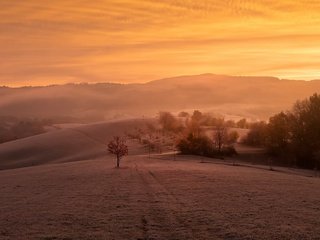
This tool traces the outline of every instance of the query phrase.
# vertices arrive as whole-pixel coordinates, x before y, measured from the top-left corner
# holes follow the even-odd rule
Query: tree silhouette
[[[159,112],[159,122],[163,129],[164,130],[170,132],[179,132],[181,129],[181,123],[176,119],[174,115],[169,112]]]
[[[320,95],[316,93],[306,99],[295,103],[291,111],[283,112],[277,114],[270,118],[268,124],[262,122],[254,124],[251,124],[251,129],[244,141],[247,144],[265,146],[271,155],[277,157],[277,161],[287,164],[305,168],[311,168],[318,169],[320,165]]]
[[[317,158],[316,156],[320,149],[320,95],[316,93],[307,99],[299,101],[295,104],[291,114],[292,123],[291,130],[292,133],[291,140],[293,147],[297,160],[297,164],[303,167],[312,168],[316,168],[317,164]]]
[[[290,116],[287,114],[283,112],[280,113],[275,115],[269,119],[269,123],[267,129],[267,142],[266,140],[268,151],[272,154],[283,155],[287,150],[288,152],[288,147],[290,143],[291,132],[290,125]]]
[[[228,135],[227,128],[222,124],[218,124],[220,125],[216,126],[213,137],[213,141],[215,145],[215,146],[218,150],[219,154],[221,152],[222,148],[226,142],[227,140]]]
[[[117,161],[117,168],[119,168],[120,164],[120,162],[121,158],[128,154],[128,146],[126,145],[126,141],[125,139],[118,136],[115,136],[113,140],[110,141],[108,145],[108,149],[109,153],[116,155]]]

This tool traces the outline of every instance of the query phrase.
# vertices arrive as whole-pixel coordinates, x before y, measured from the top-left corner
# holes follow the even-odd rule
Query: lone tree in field
[[[113,140],[110,141],[108,145],[108,149],[109,153],[116,155],[117,161],[117,167],[118,169],[120,165],[120,161],[123,156],[128,155],[128,146],[126,145],[126,141],[125,139],[118,136],[115,136]]]

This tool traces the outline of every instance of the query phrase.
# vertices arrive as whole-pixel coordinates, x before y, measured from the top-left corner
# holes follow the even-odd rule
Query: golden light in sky
[[[320,77],[320,1],[304,0],[225,0],[204,0],[200,1],[186,0],[98,0],[94,1],[82,0],[30,0],[26,1],[14,0],[7,1],[3,0],[0,4],[0,85],[42,85],[72,82],[142,82],[170,76],[206,73],[237,75],[266,75],[294,79],[312,79]]]

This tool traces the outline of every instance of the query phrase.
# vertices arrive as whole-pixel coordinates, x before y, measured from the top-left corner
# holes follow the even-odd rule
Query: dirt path
[[[142,219],[143,224],[144,236],[145,239],[195,239],[192,229],[192,226],[188,223],[187,219],[182,216],[186,209],[184,204],[180,202],[174,194],[167,189],[156,174],[150,170],[146,169],[143,165],[136,164],[135,169],[141,180],[141,183],[146,195],[145,204],[144,215]]]

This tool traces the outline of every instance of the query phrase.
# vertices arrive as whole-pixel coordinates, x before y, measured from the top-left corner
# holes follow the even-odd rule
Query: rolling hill
[[[110,83],[88,84],[76,84],[58,85],[43,87],[34,87],[12,88],[4,87],[0,88],[1,99],[0,104],[0,112],[2,116],[50,118],[57,122],[93,122],[114,119],[154,115],[161,110],[177,111],[198,109],[226,115],[263,119],[279,111],[288,109],[298,99],[303,99],[314,93],[320,91],[320,80],[304,81],[282,80],[271,77],[239,77],[208,74],[193,76],[184,76],[159,80],[141,84],[114,84]]]
[[[144,120],[134,119],[136,120],[131,120],[112,122],[108,122],[93,124],[85,124],[81,126],[71,127],[67,127],[55,130],[42,134],[0,144],[0,170],[10,169],[35,166],[47,164],[69,162],[107,157],[107,143],[116,135],[125,135],[125,133],[137,128],[143,129],[148,120]],[[132,142],[129,142],[130,154],[133,155],[138,152],[141,147]]]

